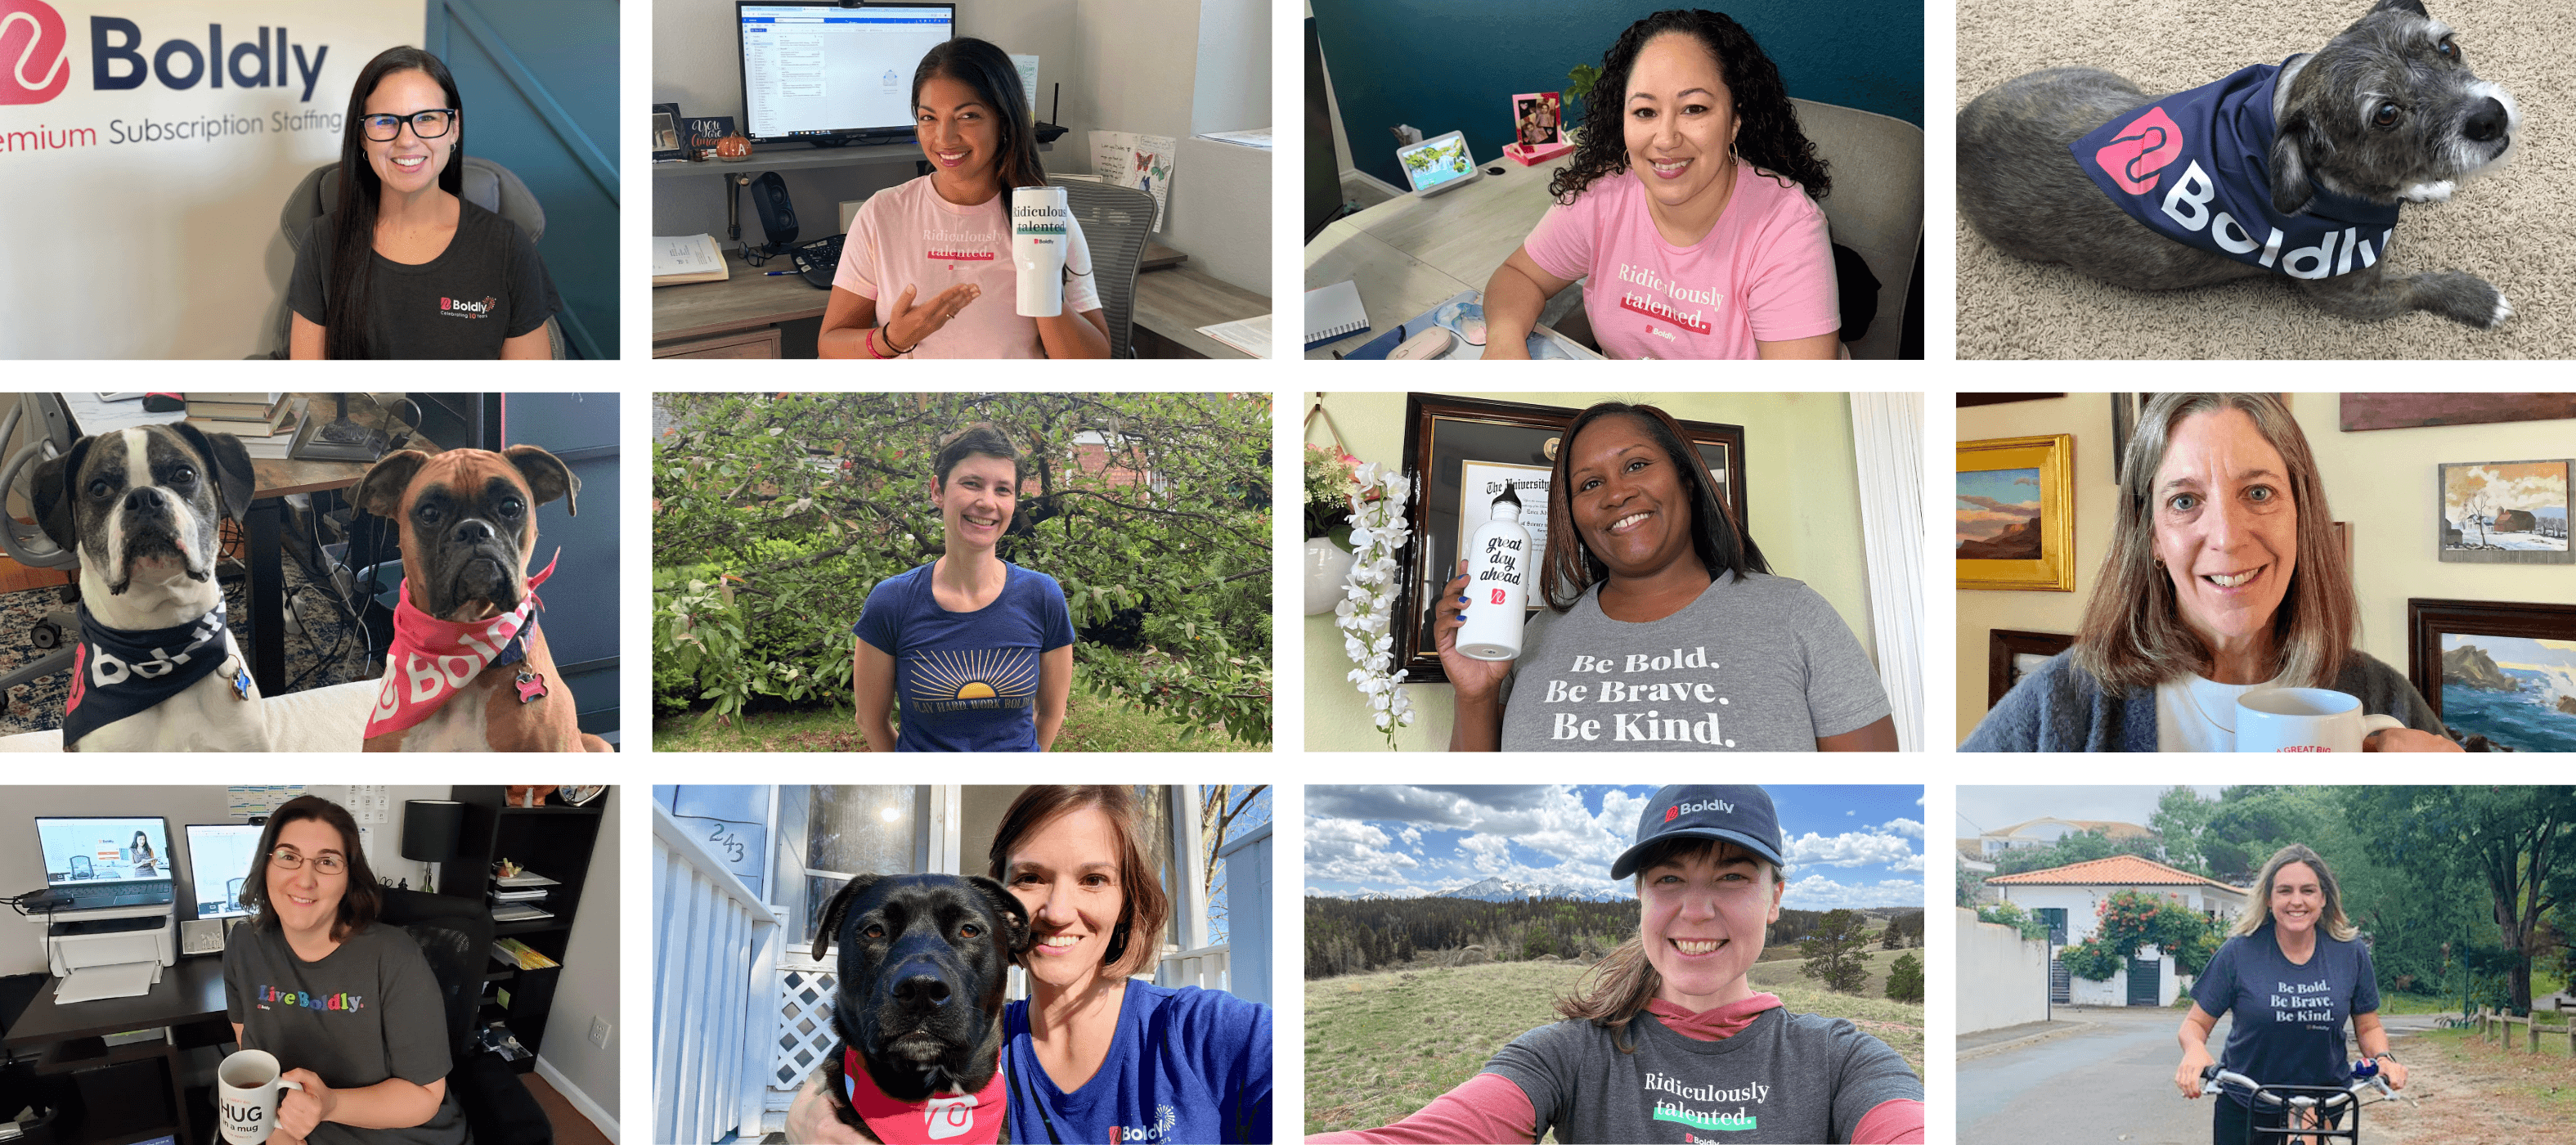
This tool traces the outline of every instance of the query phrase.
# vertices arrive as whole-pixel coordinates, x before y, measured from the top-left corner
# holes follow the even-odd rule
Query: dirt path
[[[2399,1039],[2390,1047],[2410,1068],[2409,1094],[2417,1101],[2374,1104],[2363,1113],[2364,1141],[2372,1145],[2510,1145],[2567,1139],[2576,1118],[2576,1061],[2569,1058],[2564,1034],[2543,1038],[2543,1050],[2535,1056],[2521,1041],[2510,1054],[2494,1043],[2481,1043],[2472,1030],[2439,1030]]]

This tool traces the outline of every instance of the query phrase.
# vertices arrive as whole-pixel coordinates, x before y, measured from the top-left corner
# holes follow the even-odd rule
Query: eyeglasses
[[[274,865],[289,870],[301,869],[308,861],[301,853],[291,849],[281,847],[270,854],[269,858]],[[346,863],[336,854],[326,853],[311,860],[316,872],[323,875],[336,875],[346,871]]]
[[[424,140],[443,136],[451,130],[460,114],[454,109],[430,109],[407,115],[379,114],[362,116],[360,120],[368,139],[375,141],[390,141],[397,138],[402,124],[409,122],[416,137]]]

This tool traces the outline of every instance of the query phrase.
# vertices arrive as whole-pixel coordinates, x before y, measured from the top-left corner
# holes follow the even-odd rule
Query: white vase
[[[1305,540],[1303,560],[1305,615],[1316,615],[1332,612],[1339,601],[1345,598],[1345,582],[1354,560],[1353,554],[1326,537],[1312,537]]]

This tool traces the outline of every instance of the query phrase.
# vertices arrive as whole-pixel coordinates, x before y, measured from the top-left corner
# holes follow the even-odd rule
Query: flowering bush
[[[1380,472],[1374,463],[1364,463],[1351,474],[1357,490],[1350,500],[1351,542],[1356,556],[1346,580],[1346,599],[1335,605],[1336,626],[1344,632],[1346,654],[1358,666],[1345,676],[1371,704],[1374,722],[1394,747],[1394,728],[1411,725],[1415,719],[1408,696],[1402,691],[1405,670],[1388,671],[1395,658],[1391,619],[1397,588],[1398,569],[1393,554],[1407,542],[1409,529],[1403,513],[1411,485],[1398,469]]]
[[[1346,523],[1350,515],[1353,495],[1363,491],[1354,474],[1360,459],[1342,452],[1337,446],[1307,444],[1304,455],[1304,515],[1307,537],[1325,537]]]

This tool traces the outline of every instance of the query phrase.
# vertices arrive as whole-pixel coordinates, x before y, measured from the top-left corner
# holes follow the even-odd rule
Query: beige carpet
[[[2390,265],[2398,271],[2457,270],[2481,276],[2502,291],[2517,313],[2496,331],[2478,331],[2420,312],[2379,324],[2352,323],[2310,307],[2292,281],[2273,275],[2193,291],[2149,292],[2112,287],[2061,266],[2035,264],[2002,254],[1958,218],[1957,358],[2119,359],[2124,358],[2566,358],[2576,354],[2576,107],[2576,71],[2567,66],[2568,48],[2576,43],[2576,3],[2569,0],[2426,0],[2432,15],[2451,25],[2474,72],[2512,92],[2524,116],[2515,154],[2504,168],[2469,182],[2453,202],[2405,207]],[[2245,66],[2315,49],[2370,8],[2366,0],[2251,5],[2220,0],[2064,0],[2040,6],[2013,0],[1958,0],[1956,109],[2004,79],[2053,66],[2095,66],[2122,74],[2153,95],[2205,84]]]

